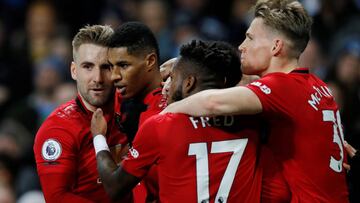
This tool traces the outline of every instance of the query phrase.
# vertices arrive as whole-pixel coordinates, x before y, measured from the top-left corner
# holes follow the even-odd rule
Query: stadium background
[[[71,58],[71,40],[79,28],[87,24],[108,24],[115,27],[126,21],[138,20],[147,24],[155,33],[159,43],[161,59],[162,62],[177,55],[179,46],[195,38],[229,41],[236,47],[242,42],[246,30],[252,18],[248,11],[255,0],[174,0],[170,1],[162,0],[51,0],[45,1],[23,0],[0,0],[0,203],[10,202],[41,202],[40,188],[33,158],[32,148],[33,140],[38,128],[50,112],[60,104],[75,96],[76,88],[69,74]],[[301,66],[310,67],[313,72],[328,83],[340,105],[346,140],[360,150],[360,12],[360,0],[301,0],[305,7],[314,18],[312,38],[300,61]]]

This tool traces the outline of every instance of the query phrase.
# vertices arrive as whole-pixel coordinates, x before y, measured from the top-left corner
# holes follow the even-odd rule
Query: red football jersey
[[[58,107],[45,121],[39,130],[35,138],[34,149],[38,173],[44,193],[47,202],[111,202],[108,197],[98,176],[96,158],[90,128],[90,123],[92,112],[88,111],[83,104],[79,96],[78,98]],[[107,115],[105,111],[105,117],[108,122],[108,132],[106,136],[107,142],[114,155],[119,157],[121,146],[127,144],[127,139],[125,135],[119,132],[115,125],[113,117],[113,112],[111,111]]]
[[[149,118],[159,113],[163,110],[163,108],[161,104],[162,103],[162,99],[161,88],[157,88],[151,92],[144,98],[143,103],[147,105],[148,106],[145,112],[141,113],[140,117],[139,126],[140,126]]]
[[[145,198],[154,199],[158,199],[158,177],[157,172],[155,164],[141,182],[141,183],[136,186],[133,191],[134,199],[134,203],[142,203],[146,202]],[[146,105],[146,110],[140,114],[139,121],[139,126],[141,126],[148,118],[161,112],[164,106],[162,104],[163,100],[162,99],[163,97],[161,93],[161,88],[157,88],[146,95],[142,102],[142,103]],[[120,115],[122,114],[120,110],[121,108],[122,98],[120,93],[116,92],[115,109],[116,114]]]
[[[140,114],[139,125],[140,126],[144,121],[150,117],[159,113],[163,110],[163,103],[162,99],[161,88],[157,88],[146,95],[147,96],[143,99],[143,103],[147,106],[146,110]],[[121,108],[121,104],[123,100],[121,94],[117,91],[115,95],[115,100],[114,109],[116,114],[120,115],[122,114],[120,110]]]
[[[338,107],[330,91],[324,82],[308,72],[307,68],[299,68],[287,74],[283,73],[271,73],[252,83],[247,86],[250,89],[258,96],[262,104],[263,110],[263,114],[269,122],[270,130],[269,141],[268,146],[273,152],[276,159],[281,163],[284,176],[289,185],[292,195],[292,202],[348,202],[348,191],[345,178],[346,174],[345,170],[342,165],[346,158],[343,146],[344,137]]]
[[[253,202],[255,203],[260,201],[261,180],[261,174],[256,167],[259,142],[258,133],[254,128],[245,128],[237,131],[229,132],[220,128],[234,127],[239,126],[239,122],[231,116],[221,119],[217,118],[211,121],[207,118],[196,118],[183,114],[173,114],[169,113],[164,115],[156,115],[145,122],[140,128],[133,143],[133,147],[129,149],[129,153],[128,158],[123,160],[122,165],[127,172],[137,177],[141,178],[145,176],[152,165],[157,165],[159,177],[160,197],[160,202],[171,203],[182,202]],[[221,127],[211,127],[216,125]]]

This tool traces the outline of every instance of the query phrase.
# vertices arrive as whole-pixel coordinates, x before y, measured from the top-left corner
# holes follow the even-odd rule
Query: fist
[[[103,115],[103,113],[102,109],[99,108],[93,113],[91,121],[91,128],[90,126],[91,132],[93,137],[99,134],[106,136],[107,127],[107,123]]]

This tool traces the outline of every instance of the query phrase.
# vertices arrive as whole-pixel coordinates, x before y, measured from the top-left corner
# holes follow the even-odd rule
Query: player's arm
[[[89,203],[94,202],[90,200],[77,195],[73,193],[72,188],[75,178],[75,155],[73,151],[74,141],[69,131],[67,131],[60,128],[51,128],[43,127],[36,136],[34,146],[34,152],[36,160],[38,174],[46,202],[66,202]],[[49,152],[48,149],[52,149],[52,152]]]
[[[170,112],[179,113],[183,113],[195,116],[208,116],[225,115],[248,114],[254,114],[262,112],[262,105],[259,98],[253,91],[246,87],[238,86],[234,87],[225,89],[217,89],[205,90],[190,96],[180,101],[170,104],[162,113]]]
[[[117,165],[113,159],[110,153],[104,136],[107,130],[107,124],[103,116],[103,113],[101,109],[97,109],[94,113],[91,122],[91,131],[93,135],[94,146],[96,153],[97,164],[98,172],[105,189],[109,195],[113,200],[119,199],[124,196],[128,194],[132,189],[140,180],[140,179],[126,172],[122,167]]]
[[[74,176],[67,174],[42,174],[44,175],[39,175],[44,195],[46,202],[60,203],[65,202],[87,203],[93,203],[93,201],[86,199],[71,192],[70,184],[71,185],[73,185],[73,181],[75,178]]]
[[[140,179],[126,172],[120,165],[118,166],[112,158],[110,152],[106,150],[98,151],[96,155],[98,172],[105,189],[109,195],[113,200],[117,200],[123,197],[131,192],[131,191],[136,185],[140,180]],[[97,135],[100,136],[102,135]]]

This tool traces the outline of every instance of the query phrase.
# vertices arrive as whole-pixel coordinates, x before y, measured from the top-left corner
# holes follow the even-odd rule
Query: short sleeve
[[[291,94],[295,91],[291,85],[287,85],[287,80],[285,75],[277,75],[275,74],[270,76],[266,76],[247,85],[246,87],[253,91],[258,97],[262,105],[264,115],[272,115],[272,116],[280,114],[289,114],[292,110],[291,105],[291,99],[297,98],[288,95]]]
[[[45,122],[39,130],[36,136],[33,149],[34,151],[37,167],[39,175],[45,174],[60,173],[74,173],[76,170],[75,163],[76,165],[76,141],[73,134],[67,129],[52,122],[52,124]],[[68,125],[67,128],[71,128]]]
[[[146,121],[140,127],[136,135],[132,146],[129,150],[128,157],[122,161],[122,166],[126,172],[140,178],[144,177],[147,173],[152,165],[156,163],[159,157],[159,153],[160,149],[157,129],[156,127],[157,123],[154,116]]]

